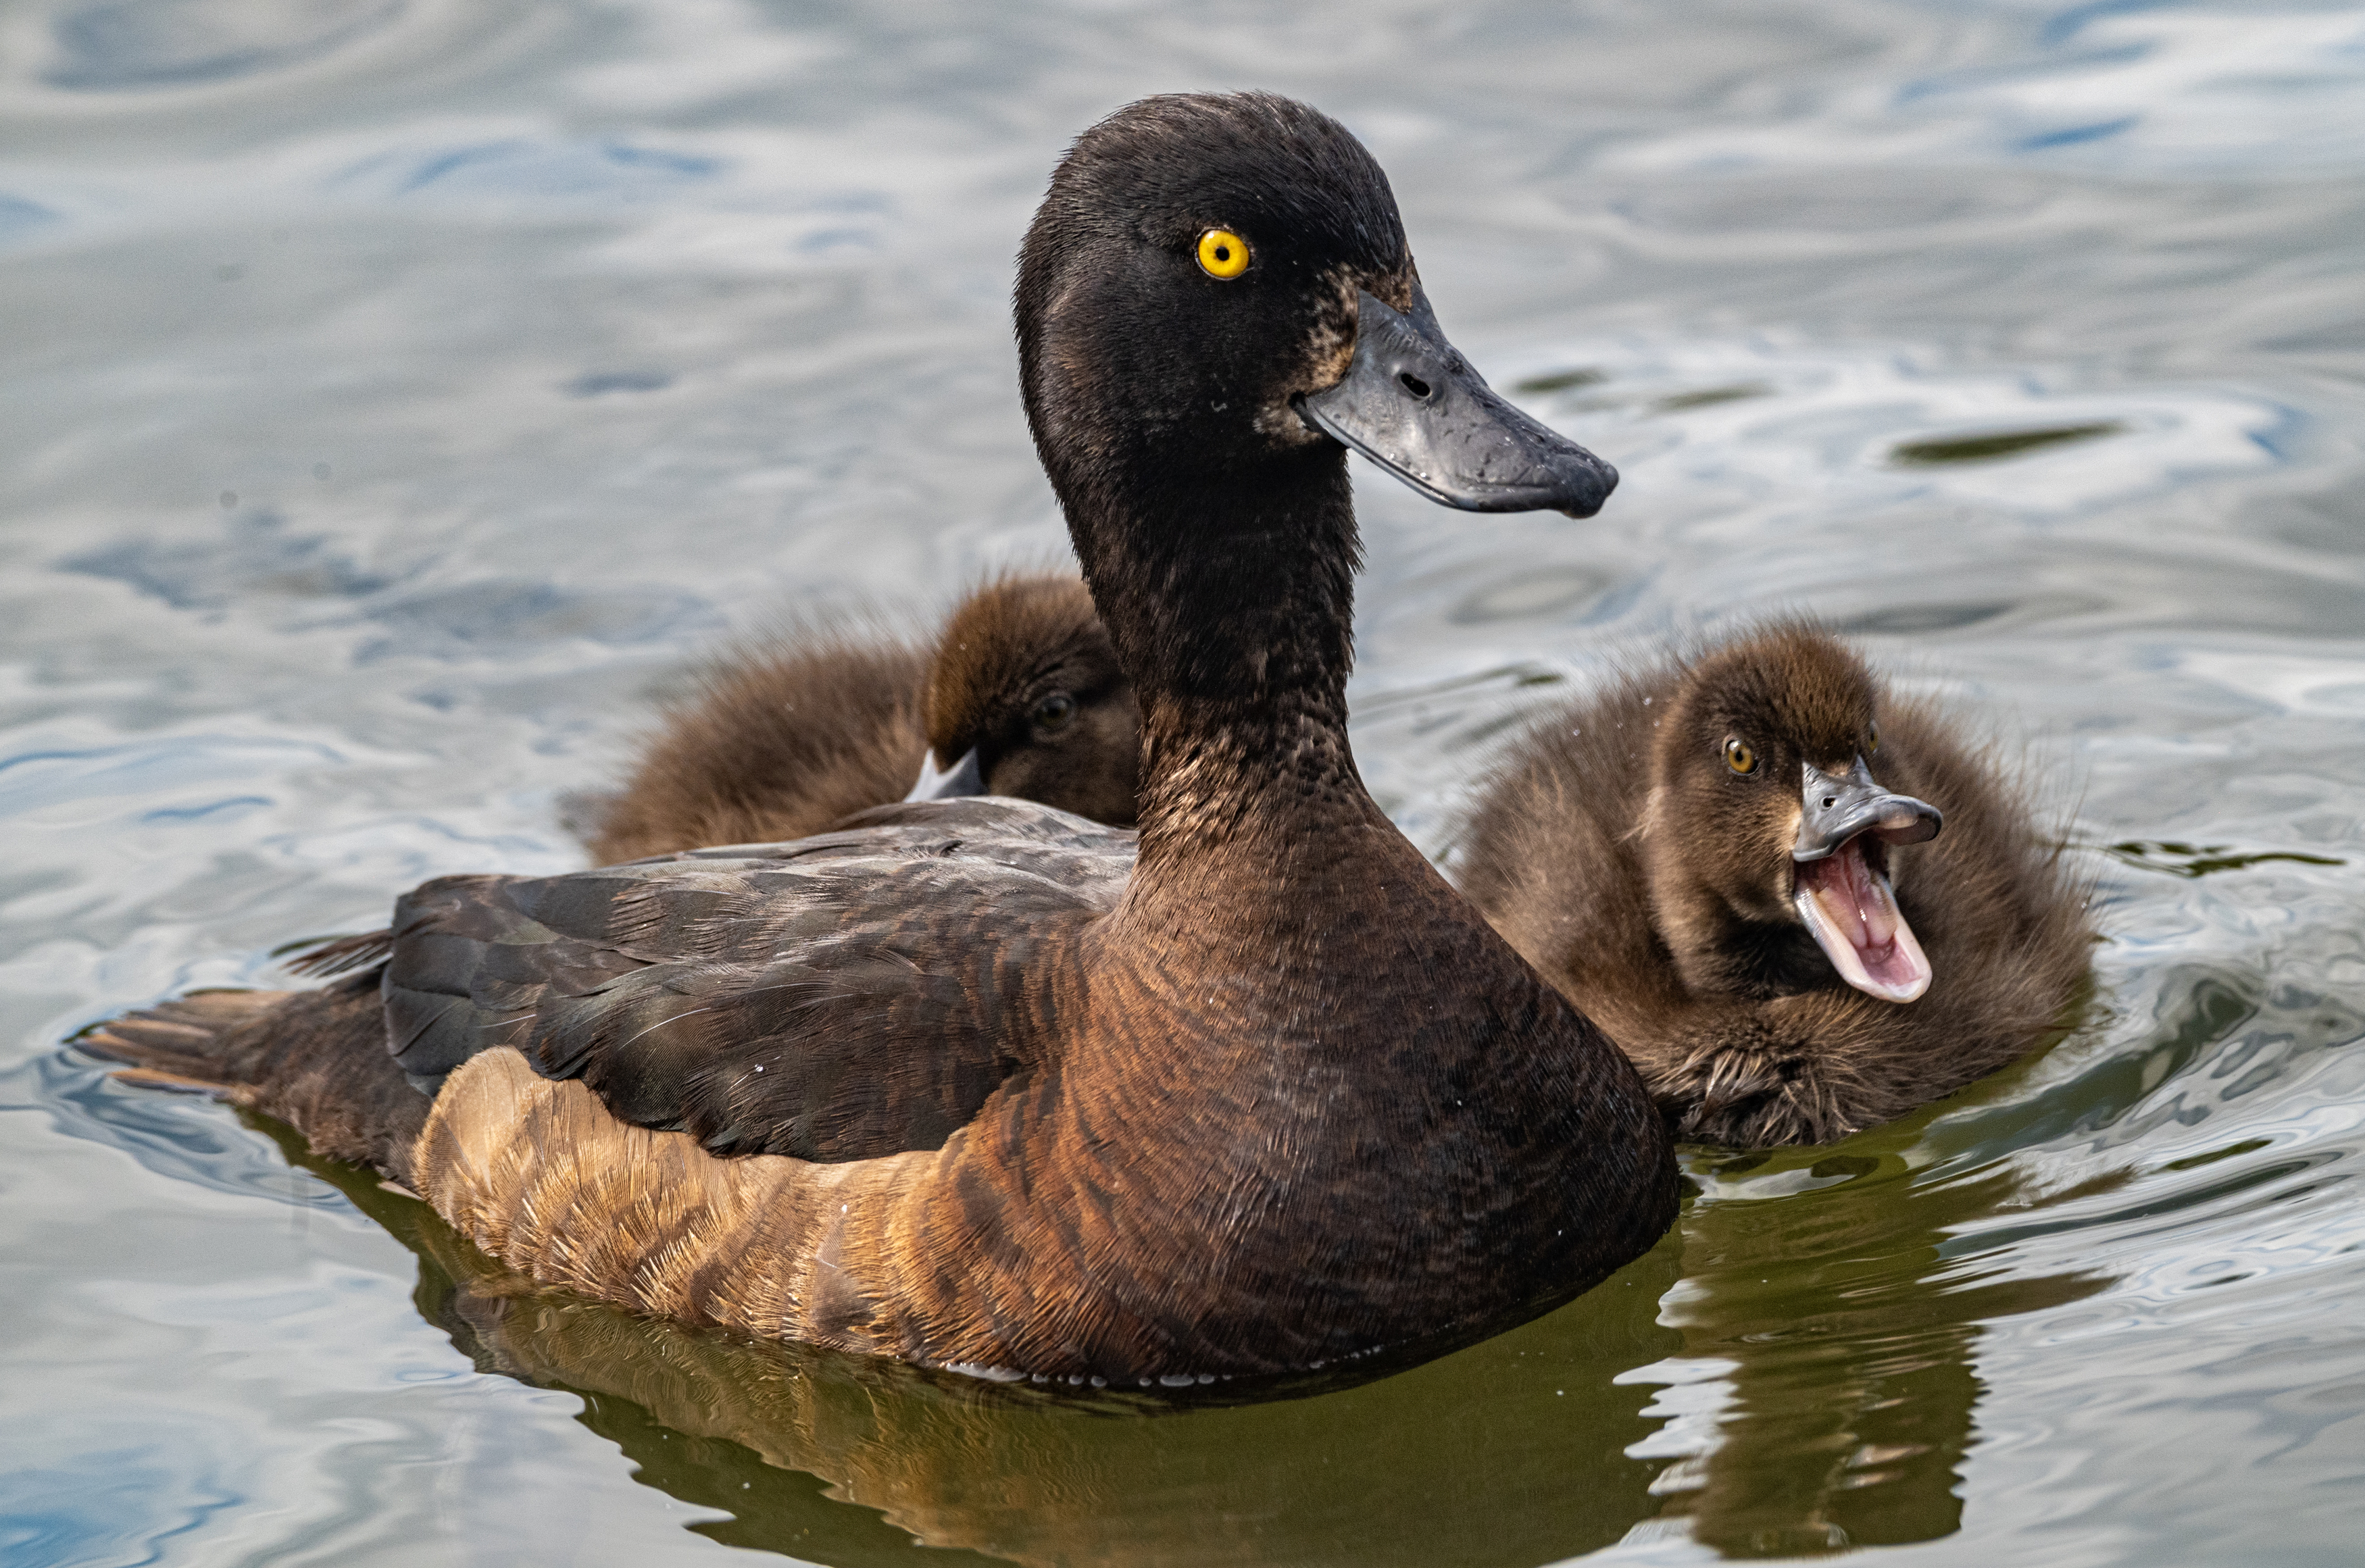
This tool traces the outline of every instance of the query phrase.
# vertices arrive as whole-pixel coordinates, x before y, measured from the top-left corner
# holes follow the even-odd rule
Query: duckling
[[[1766,623],[1692,656],[1634,671],[1540,722],[1511,751],[1467,822],[1458,883],[1508,940],[1628,1052],[1683,1140],[1748,1147],[1832,1141],[1951,1092],[2025,1053],[2070,1015],[2090,968],[2085,890],[2036,829],[2013,781],[1933,703],[1896,698],[1855,655],[1813,623]]]
[[[1363,790],[1345,725],[1357,533],[1345,453],[1351,444],[1430,498],[1464,510],[1598,511],[1615,470],[1499,399],[1446,339],[1428,306],[1384,174],[1343,127],[1297,102],[1250,93],[1145,99],[1086,131],[1063,158],[1023,246],[1016,295],[1021,392],[1037,449],[1141,716],[1138,836],[1035,803],[991,797],[891,805],[836,833],[551,877],[444,877],[402,897],[390,927],[321,956],[364,970],[318,991],[171,1004],[97,1030],[92,1047],[227,1092],[411,1188],[487,1253],[538,1281],[660,1316],[1004,1377],[1170,1387],[1424,1355],[1522,1320],[1589,1286],[1654,1243],[1675,1215],[1677,1177],[1666,1132],[1633,1066],[1454,893]]]
[[[1105,824],[1128,827],[1136,822],[1139,712],[1138,700],[1084,585],[1073,577],[1047,575],[999,580],[968,599],[949,619],[936,646],[926,690],[927,748],[909,801],[979,793],[1035,801]]]
[[[647,744],[624,790],[598,805],[586,845],[598,865],[709,846],[783,841],[818,833],[856,812],[901,799],[992,794],[1033,800],[1115,826],[1133,823],[1138,714],[1134,696],[1082,582],[1072,576],[1044,573],[1000,576],[977,586],[955,609],[931,651],[895,638],[808,631],[792,633],[724,660],[703,677],[696,699],[667,714],[662,731]]]

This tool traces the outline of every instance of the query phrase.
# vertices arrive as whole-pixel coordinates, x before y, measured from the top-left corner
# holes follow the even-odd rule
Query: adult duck
[[[586,843],[597,865],[704,846],[783,841],[817,834],[856,812],[899,800],[990,794],[1033,800],[1115,826],[1133,823],[1138,714],[1132,689],[1081,579],[1052,572],[992,577],[966,594],[930,648],[896,637],[801,627],[723,659],[702,676],[695,699],[673,710],[644,749],[624,789],[597,805]]]
[[[239,1097],[409,1185],[484,1250],[538,1280],[662,1316],[995,1374],[1147,1383],[1295,1372],[1453,1344],[1544,1310],[1652,1246],[1674,1215],[1677,1176],[1662,1122],[1631,1064],[1461,899],[1374,805],[1357,775],[1344,721],[1357,536],[1343,442],[1465,510],[1596,511],[1616,480],[1607,465],[1502,403],[1444,339],[1427,306],[1385,176],[1343,128],[1288,99],[1244,95],[1149,98],[1086,131],[1060,163],[1024,246],[1016,297],[1023,395],[1038,450],[1142,715],[1138,841],[1042,806],[992,799],[890,807],[868,826],[797,842],[548,878],[444,878],[407,895],[389,931],[342,949],[384,966],[323,990],[275,998],[203,997],[101,1030],[91,1043],[162,1073],[240,1084]]]
[[[1466,827],[1458,882],[1506,936],[1632,1058],[1684,1139],[1739,1146],[1828,1142],[1946,1094],[2023,1055],[2069,1017],[2090,967],[2085,889],[2061,865],[2059,846],[2038,834],[2016,783],[1934,704],[1897,699],[1857,656],[1816,625],[1779,621],[1699,653],[1628,673],[1536,724],[1503,762]]]

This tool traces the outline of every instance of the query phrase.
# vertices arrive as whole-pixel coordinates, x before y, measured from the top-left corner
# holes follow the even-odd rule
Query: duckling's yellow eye
[[[1737,737],[1729,737],[1724,745],[1724,756],[1729,767],[1736,774],[1746,775],[1752,773],[1757,766],[1757,760],[1753,748],[1744,741]]]
[[[1204,271],[1218,280],[1229,281],[1241,275],[1250,266],[1250,252],[1248,243],[1241,236],[1226,229],[1216,228],[1206,230],[1199,239],[1196,252],[1198,263]]]
[[[1877,752],[1879,744],[1877,724],[1868,723],[1866,734],[1866,751],[1870,752]]]

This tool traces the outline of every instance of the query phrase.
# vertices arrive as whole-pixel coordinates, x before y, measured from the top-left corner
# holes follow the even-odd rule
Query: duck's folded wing
[[[690,1133],[717,1154],[774,1153],[837,1161],[941,1145],[1026,1058],[1026,977],[1046,949],[1113,904],[1131,863],[1133,836],[1039,807],[978,800],[885,812],[880,824],[779,846],[743,846],[553,878],[465,877],[425,883],[398,904],[384,983],[390,1046],[399,1065],[425,1088],[486,1047],[514,1047],[546,1077],[580,1079],[622,1120]]]

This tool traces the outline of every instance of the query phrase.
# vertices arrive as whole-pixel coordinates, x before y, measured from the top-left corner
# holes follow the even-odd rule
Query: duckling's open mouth
[[[1859,754],[1844,770],[1828,773],[1809,761],[1801,766],[1800,819],[1793,848],[1793,905],[1843,980],[1867,994],[1895,1002],[1910,1002],[1924,993],[1932,979],[1932,968],[1896,902],[1889,868],[1889,846],[1925,842],[1939,834],[1944,819],[1934,806],[1881,788]]]
[[[1908,1003],[1923,994],[1933,977],[1931,966],[1896,902],[1881,842],[1869,832],[1855,835],[1821,858],[1796,863],[1793,902],[1800,916],[1841,977],[1856,989],[1887,1001]]]

